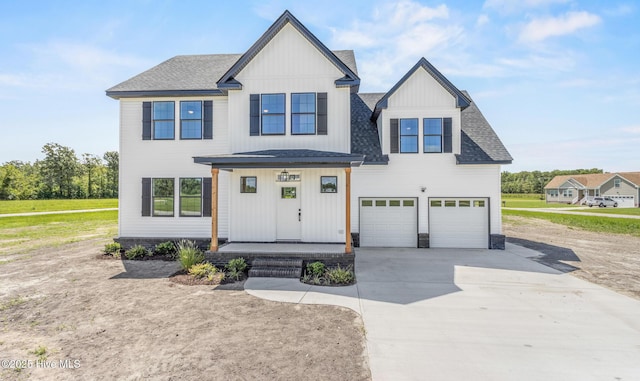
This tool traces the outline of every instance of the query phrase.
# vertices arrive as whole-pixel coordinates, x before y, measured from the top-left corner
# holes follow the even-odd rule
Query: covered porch
[[[342,254],[352,255],[351,228],[351,168],[362,164],[365,156],[358,154],[296,149],[284,149],[195,157],[193,162],[211,166],[211,239],[210,254],[218,253],[222,256],[255,253],[269,256],[272,252],[279,255],[308,254],[337,255],[336,247],[340,246]],[[231,175],[229,194],[229,243],[222,248],[218,244],[219,204],[218,178],[220,170],[229,171]],[[319,246],[321,251],[313,253]]]

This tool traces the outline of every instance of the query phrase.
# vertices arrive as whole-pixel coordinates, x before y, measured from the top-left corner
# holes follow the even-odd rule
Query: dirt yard
[[[569,272],[575,276],[611,289],[640,300],[640,238],[627,235],[620,235],[597,233],[580,230],[538,219],[507,216],[503,224],[503,230],[508,242],[514,243],[540,251],[545,255],[536,260],[561,271]]]
[[[166,277],[178,270],[175,262],[150,261],[138,262],[95,259],[103,242],[94,240],[65,245],[51,252],[35,251],[30,258],[4,264],[0,268],[0,357],[4,369],[0,369],[0,379],[76,380],[130,380],[147,379],[180,380],[220,379],[231,380],[263,379],[294,380],[368,380],[370,375],[366,358],[363,323],[358,314],[340,307],[286,304],[266,301],[248,295],[237,286],[185,286],[171,282]],[[19,371],[6,360],[21,360],[27,368]]]

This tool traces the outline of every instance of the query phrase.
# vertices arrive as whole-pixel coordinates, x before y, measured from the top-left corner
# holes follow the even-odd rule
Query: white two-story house
[[[386,93],[358,93],[360,81],[353,51],[331,51],[287,11],[243,54],[177,56],[107,90],[107,95],[120,101],[120,187],[119,240],[124,243],[185,238],[211,240],[212,252],[225,242],[274,242],[343,243],[348,254],[353,246],[504,248],[504,237],[501,233],[500,190],[501,165],[510,163],[512,158],[468,94],[459,90],[423,57]]]

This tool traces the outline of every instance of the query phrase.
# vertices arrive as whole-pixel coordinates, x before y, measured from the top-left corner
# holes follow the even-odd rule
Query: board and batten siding
[[[244,152],[271,149],[310,149],[341,152],[350,152],[350,91],[348,87],[336,89],[335,80],[344,77],[343,73],[339,70],[303,36],[291,25],[286,25],[235,77],[242,85],[242,90],[232,90],[228,91],[229,105],[229,124],[231,128],[231,152]],[[327,135],[291,135],[291,93],[327,93]],[[286,94],[285,117],[286,135],[250,136],[250,94],[273,94],[282,93]]]
[[[120,116],[119,231],[119,237],[181,237],[204,238],[211,236],[211,217],[179,217],[179,179],[187,177],[211,177],[210,166],[193,163],[193,156],[229,153],[228,114],[228,105],[226,97],[182,97],[184,98],[132,99],[120,99]],[[213,140],[179,140],[179,104],[180,100],[213,100]],[[176,101],[175,140],[142,140],[142,101]],[[174,217],[142,217],[142,178],[175,178],[174,196],[175,210]],[[218,233],[221,238],[228,237],[229,202],[228,185],[228,173],[221,170],[219,178],[219,226]]]
[[[455,158],[452,154],[436,154],[422,155],[418,154],[404,155],[393,155],[387,166],[365,165],[353,169],[352,176],[352,194],[351,227],[353,232],[359,232],[359,198],[366,197],[379,197],[386,198],[399,197],[418,198],[418,233],[425,233],[429,232],[428,221],[428,197],[477,198],[488,198],[490,210],[490,234],[501,234],[502,227],[500,209],[501,200],[500,185],[500,165],[456,165]],[[425,192],[421,191],[422,186],[426,188]]]
[[[282,170],[266,169],[243,169],[233,171],[230,176],[231,209],[233,213],[230,217],[231,234],[229,240],[234,241],[272,242],[277,240],[277,203],[280,193],[280,186],[298,186],[298,196],[301,202],[301,242],[326,242],[337,243],[345,241],[345,192],[345,175],[343,169],[289,169],[290,174],[300,174],[301,178],[300,182],[276,182],[276,176]],[[337,176],[338,184],[338,193],[320,193],[320,176]],[[257,193],[240,193],[241,176],[255,176],[257,180]]]
[[[387,108],[383,109],[378,118],[378,126],[381,137],[383,153],[388,155],[391,151],[390,134],[390,119],[406,119],[415,118],[419,121],[418,144],[418,153],[424,152],[423,143],[424,128],[423,123],[423,118],[452,118],[452,153],[460,153],[460,135],[461,128],[460,109],[456,107],[456,99],[429,74],[424,69],[419,68],[389,97]],[[389,159],[393,160],[396,154]]]

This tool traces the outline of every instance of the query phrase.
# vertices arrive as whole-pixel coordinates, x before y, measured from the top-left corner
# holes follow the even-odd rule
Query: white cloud
[[[620,4],[612,8],[607,8],[603,10],[603,13],[609,16],[625,16],[631,14],[635,12],[635,8],[633,5],[627,4]]]
[[[544,7],[556,4],[562,4],[567,3],[572,0],[486,0],[482,7],[485,9],[491,9],[499,11],[501,13],[511,13],[520,11],[526,9],[528,9]]]
[[[623,127],[619,129],[622,133],[623,132],[635,135],[640,135],[640,125],[636,125],[638,126],[633,126]]]
[[[476,25],[479,26],[483,26],[489,23],[490,21],[490,20],[489,16],[485,14],[480,14],[482,15],[479,15],[476,21]]]
[[[595,26],[601,22],[601,18],[597,15],[584,11],[578,12],[569,12],[558,17],[551,17],[536,19],[532,20],[524,26],[519,36],[519,40],[523,42],[537,42],[542,41],[550,37],[566,35],[571,34],[581,29]]]

